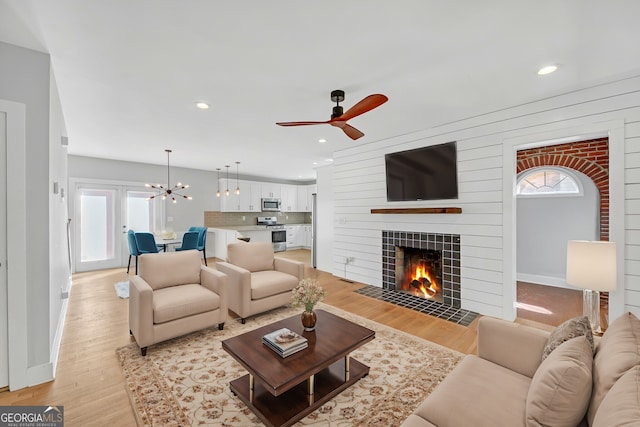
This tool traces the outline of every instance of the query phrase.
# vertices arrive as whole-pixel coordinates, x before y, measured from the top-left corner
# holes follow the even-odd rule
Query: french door
[[[87,183],[78,182],[75,186],[75,213],[74,264],[76,272],[113,268],[125,266],[129,255],[126,231],[132,229],[137,232],[152,232],[159,228],[162,204],[153,199],[146,199],[154,193],[143,187]]]

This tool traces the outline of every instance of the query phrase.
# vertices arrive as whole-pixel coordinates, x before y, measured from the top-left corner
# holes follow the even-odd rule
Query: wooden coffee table
[[[317,320],[315,331],[305,332],[299,315],[294,316],[259,328],[223,341],[221,346],[250,373],[230,382],[230,388],[267,426],[289,426],[301,419],[368,374],[370,368],[349,356],[352,351],[375,338],[375,332],[323,310],[316,310]],[[282,358],[262,343],[262,336],[283,326],[307,338],[309,347],[286,358]]]

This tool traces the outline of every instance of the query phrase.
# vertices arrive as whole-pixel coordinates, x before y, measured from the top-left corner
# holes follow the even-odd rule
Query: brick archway
[[[590,140],[523,150],[517,152],[517,174],[535,167],[546,166],[561,166],[581,172],[593,180],[599,192],[600,198],[599,216],[600,228],[600,240],[609,241],[609,166],[608,137]]]

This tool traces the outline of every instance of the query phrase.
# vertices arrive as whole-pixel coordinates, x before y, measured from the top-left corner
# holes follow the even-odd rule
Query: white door
[[[3,173],[0,173],[0,314],[0,387],[4,387],[8,386],[8,338],[7,334],[8,328],[8,306],[7,295],[8,291],[7,284],[7,232],[6,227],[7,221],[6,208],[7,210],[6,189],[6,172],[7,168],[6,145],[6,121],[7,116],[5,112],[0,111],[0,163]]]
[[[154,199],[150,201],[146,199],[155,194],[144,187],[130,187],[118,185],[83,183],[77,183],[75,189],[75,251],[75,268],[77,272],[121,267],[126,265],[129,254],[128,243],[126,235],[128,229],[132,229],[137,232],[152,232],[159,229],[161,213],[157,207],[162,205]]]
[[[121,266],[122,255],[121,210],[121,195],[119,186],[87,184],[77,184],[75,191],[75,271],[79,272],[100,269],[115,268]]]

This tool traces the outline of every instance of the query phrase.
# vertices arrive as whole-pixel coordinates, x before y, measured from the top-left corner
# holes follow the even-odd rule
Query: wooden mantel
[[[434,208],[393,208],[375,209],[371,209],[371,214],[458,214],[462,213],[462,209],[458,207],[436,207]]]

